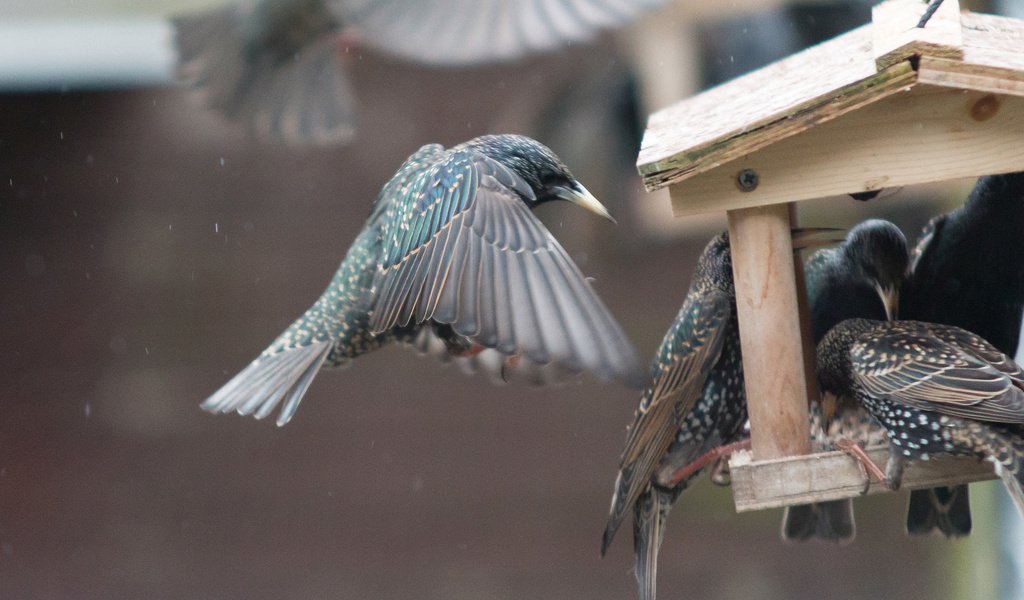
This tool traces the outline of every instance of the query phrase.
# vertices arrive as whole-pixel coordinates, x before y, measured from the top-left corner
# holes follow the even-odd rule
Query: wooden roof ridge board
[[[1016,19],[966,12],[961,15],[963,32],[963,59],[923,57],[921,75],[906,59],[881,70],[876,68],[872,24],[868,24],[692,97],[651,115],[638,160],[638,169],[650,191],[710,169],[909,88],[918,82],[1024,96],[1024,22]]]

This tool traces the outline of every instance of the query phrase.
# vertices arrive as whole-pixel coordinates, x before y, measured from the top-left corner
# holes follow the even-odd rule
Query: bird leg
[[[870,488],[871,478],[874,477],[878,482],[887,484],[887,477],[875,463],[870,458],[866,453],[862,445],[846,437],[838,439],[834,443],[836,449],[840,450],[854,458],[858,466],[864,483],[861,494],[866,494]]]
[[[709,464],[721,459],[725,459],[734,452],[743,449],[750,449],[750,439],[747,438],[739,441],[714,448],[700,456],[693,461],[681,467],[672,473],[666,482],[658,482],[666,488],[673,488]]]
[[[506,356],[503,361],[500,374],[503,381],[507,383],[509,381],[508,374],[511,370],[518,366],[520,359],[519,353]]]
[[[891,447],[886,465],[885,478],[885,486],[892,491],[896,491],[901,487],[903,473],[907,458]]]
[[[711,467],[709,477],[714,484],[721,486],[727,486],[731,485],[731,476],[729,468],[729,457],[727,456],[717,458]]]

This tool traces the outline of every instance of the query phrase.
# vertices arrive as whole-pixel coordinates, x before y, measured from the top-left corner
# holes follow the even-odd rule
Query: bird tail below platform
[[[784,511],[781,536],[785,541],[800,542],[816,539],[837,543],[847,543],[853,541],[855,534],[855,527],[852,503],[849,499],[845,499],[802,505],[790,506]]]
[[[245,9],[232,2],[228,7],[174,19],[175,39],[179,55],[178,77],[192,84],[205,104],[252,129],[258,136],[297,145],[306,144],[324,145],[345,143],[355,134],[355,99],[348,80],[335,57],[339,51],[332,32],[338,28],[326,7],[320,2],[268,2]]]
[[[943,487],[911,491],[907,511],[907,532],[912,535],[926,535],[936,530],[948,537],[961,537],[969,535],[972,528],[968,485],[959,485],[952,487]]]
[[[676,495],[671,491],[653,487],[642,494],[634,506],[634,538],[635,572],[640,600],[655,600],[656,592],[657,558],[664,535],[666,520]]]

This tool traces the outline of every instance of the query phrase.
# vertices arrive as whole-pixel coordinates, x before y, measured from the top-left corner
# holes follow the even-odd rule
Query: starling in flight
[[[440,65],[465,65],[513,59],[524,55],[590,39],[598,31],[626,23],[645,10],[661,4],[665,0],[242,0],[202,13],[180,17],[174,21],[179,58],[179,77],[194,84],[208,106],[254,129],[258,135],[295,144],[342,144],[355,136],[356,102],[353,88],[339,62],[341,34],[379,50],[417,62]]]
[[[805,273],[813,340],[816,345],[833,326],[848,318],[893,319],[898,305],[899,290],[908,267],[909,257],[906,240],[902,232],[890,222],[874,219],[860,223],[849,231],[845,240],[835,247],[817,250],[806,262]],[[783,519],[782,535],[786,540],[801,541],[816,537],[830,541],[841,542],[852,540],[855,530],[851,500],[846,499],[813,504],[787,507]]]
[[[963,207],[932,219],[925,227],[914,250],[913,265],[901,298],[900,314],[903,318],[957,326],[979,335],[1001,352],[1011,357],[1016,355],[1024,305],[1024,254],[1021,250],[1019,239],[1024,227],[1024,172],[980,177]],[[913,534],[927,534],[935,528],[947,536],[962,536],[970,533],[971,523],[967,484],[960,486],[911,491],[907,519],[907,531]]]
[[[610,515],[603,535],[601,553],[605,553],[616,531],[629,513],[633,513],[636,572],[641,600],[651,600],[655,597],[657,556],[664,532],[665,521],[673,503],[698,475],[699,470],[678,481],[672,480],[676,471],[712,449],[737,440],[742,436],[747,413],[728,234],[722,233],[709,243],[700,258],[683,306],[665,336],[651,367],[651,382],[643,393],[625,444],[612,500]]]
[[[1015,362],[979,336],[958,327],[915,321],[886,322],[853,318],[834,326],[817,347],[817,376],[823,393],[833,394],[841,403],[858,402],[885,428],[891,443],[885,473],[886,486],[898,490],[906,460],[925,460],[938,455],[974,456],[992,461],[1019,510],[1024,513],[1024,393],[1024,372]]]
[[[645,377],[632,345],[569,256],[531,211],[537,204],[566,199],[610,219],[605,209],[569,172],[566,166],[545,146],[521,135],[483,136],[446,150],[438,144],[426,145],[410,156],[380,193],[369,217],[322,296],[255,360],[201,405],[207,410],[265,417],[282,403],[277,425],[287,424],[320,366],[337,366],[392,341],[412,342],[425,334],[438,337],[451,355],[470,355],[487,348],[535,365],[553,364],[571,372],[590,371],[603,380],[615,378],[640,388]]]

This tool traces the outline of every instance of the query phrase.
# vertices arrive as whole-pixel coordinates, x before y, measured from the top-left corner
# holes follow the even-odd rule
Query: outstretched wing
[[[921,409],[959,417],[1006,423],[1024,423],[1024,393],[1020,367],[978,336],[955,327],[909,321],[897,322],[879,336],[853,344],[851,358],[857,380],[870,393]]]
[[[681,419],[691,411],[703,388],[708,375],[721,354],[725,338],[724,333],[731,317],[730,298],[722,291],[703,294],[691,294],[665,338],[653,367],[654,380],[643,396],[627,438],[621,461],[610,513],[603,540],[602,554],[620,525],[649,483],[651,477],[675,438]]]
[[[366,43],[384,51],[421,62],[440,64],[469,64],[513,59],[529,53],[545,51],[592,38],[598,31],[627,23],[643,11],[664,4],[664,0],[386,0],[382,1],[332,0],[338,11],[363,32]]]
[[[374,333],[429,320],[450,324],[455,332],[505,354],[520,354],[537,364],[557,363],[572,371],[589,370],[602,379],[616,378],[637,384],[643,376],[633,347],[570,257],[522,201],[534,194],[525,181],[504,166],[472,149],[449,152],[444,160],[425,170],[392,200],[381,222],[382,256],[372,288],[373,308],[370,327]]]

